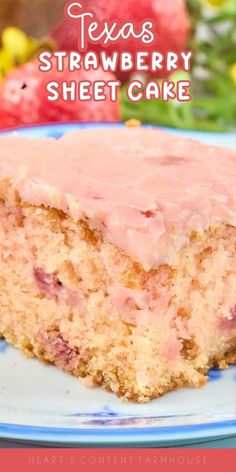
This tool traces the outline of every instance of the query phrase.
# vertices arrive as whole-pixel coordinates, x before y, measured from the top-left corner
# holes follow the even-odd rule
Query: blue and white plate
[[[0,340],[0,439],[19,441],[25,443],[71,446],[121,446],[158,447],[184,445],[195,445],[236,435],[236,367],[232,367],[225,371],[213,370],[209,371],[209,381],[205,386],[199,389],[183,388],[143,405],[124,402],[99,388],[87,389],[75,378],[52,366],[40,364],[37,360],[26,359],[15,349]],[[92,125],[58,124],[48,126],[32,127],[19,130],[21,134],[32,138],[36,136],[53,136],[58,137],[68,130],[93,126],[115,126],[100,124]],[[220,134],[170,130],[175,134],[185,135],[204,142],[231,147],[235,147],[233,134]]]

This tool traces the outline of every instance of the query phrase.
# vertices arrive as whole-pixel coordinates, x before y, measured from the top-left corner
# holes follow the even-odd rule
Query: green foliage
[[[134,104],[128,100],[125,93],[126,85],[122,90],[122,120],[136,118],[144,122],[186,129],[196,129],[212,131],[224,131],[233,127],[236,119],[236,94],[235,83],[236,79],[231,72],[235,62],[236,40],[235,28],[236,22],[236,1],[225,0],[220,8],[207,7],[207,0],[187,0],[189,11],[192,19],[193,29],[189,45],[194,53],[190,78],[192,82],[191,94],[193,98],[191,102],[179,103],[172,101],[165,103],[158,101],[142,101]]]

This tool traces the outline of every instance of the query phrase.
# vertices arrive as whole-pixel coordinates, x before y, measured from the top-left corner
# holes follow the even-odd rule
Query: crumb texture
[[[124,398],[140,402],[144,402],[182,385],[200,386],[206,382],[206,374],[211,365],[219,365],[222,369],[235,360],[236,330],[235,272],[236,268],[235,251],[236,230],[233,226],[222,224],[209,227],[204,233],[192,232],[189,236],[189,242],[180,251],[174,265],[163,264],[156,269],[147,270],[138,262],[130,258],[125,252],[103,239],[100,232],[89,228],[86,218],[75,220],[62,211],[23,203],[8,181],[2,181],[0,188],[0,334],[25,354],[49,362],[82,379],[86,385],[98,384]]]

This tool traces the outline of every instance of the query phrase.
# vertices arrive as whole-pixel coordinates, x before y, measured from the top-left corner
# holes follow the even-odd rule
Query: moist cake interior
[[[123,250],[104,240],[100,231],[89,229],[86,218],[77,220],[60,210],[45,207],[25,204],[11,185],[8,179],[0,184],[0,304],[1,308],[0,325],[0,334],[25,354],[38,357],[42,361],[50,362],[82,379],[87,386],[98,384],[124,398],[144,402],[180,385],[200,386],[206,382],[206,373],[211,366],[217,365],[223,368],[235,360],[236,331],[235,278],[236,265],[235,254],[236,228],[230,225],[220,223],[201,232],[191,231],[189,244],[178,252],[172,265],[164,264],[155,269],[145,270],[143,266],[129,257]]]

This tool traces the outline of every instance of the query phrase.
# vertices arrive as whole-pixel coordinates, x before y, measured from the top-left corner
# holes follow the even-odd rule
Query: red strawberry
[[[92,70],[87,72],[83,70],[71,72],[66,71],[58,73],[54,66],[50,72],[40,72],[36,62],[30,62],[16,69],[9,73],[0,85],[0,128],[4,128],[15,127],[20,125],[62,121],[117,121],[120,119],[119,112],[119,102],[110,102],[109,95],[106,101],[64,101],[60,98],[56,101],[52,102],[47,99],[48,93],[46,89],[47,83],[54,80],[59,82],[76,80],[77,82],[85,80],[95,81],[96,80],[114,80],[114,76],[101,70],[96,71]]]
[[[150,51],[159,51],[163,54],[169,51],[179,52],[185,49],[190,29],[190,21],[185,4],[185,0],[127,0],[123,1],[117,0],[84,0],[83,5],[95,11],[99,20],[128,21],[132,21],[136,24],[140,24],[146,19],[152,19],[155,23],[156,41],[147,49]],[[78,40],[78,20],[69,20],[65,18],[52,32],[52,36],[57,43],[60,49],[73,50],[77,50]],[[141,50],[142,46],[139,42],[133,40],[127,41],[126,45],[117,43],[107,48],[109,52],[116,50],[120,51],[124,49],[131,52]],[[117,74],[123,78],[127,78],[129,74],[121,73]],[[91,45],[90,49],[98,49],[96,45]]]

